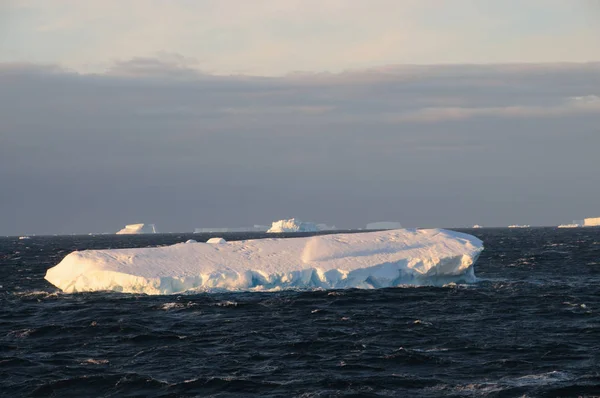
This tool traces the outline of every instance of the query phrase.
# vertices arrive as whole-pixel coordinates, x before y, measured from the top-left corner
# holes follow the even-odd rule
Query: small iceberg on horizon
[[[557,226],[557,228],[579,228],[584,226],[581,224],[576,223],[572,223],[570,224],[562,224]]]
[[[271,291],[285,289],[301,289],[380,288],[404,285],[429,285],[442,286],[448,283],[466,283],[475,282],[474,265],[483,248],[482,241],[472,235],[441,229],[403,229],[386,231],[323,235],[301,238],[275,238],[227,242],[221,238],[211,238],[208,243],[188,242],[165,247],[76,251],[68,254],[59,264],[47,270],[45,279],[66,293],[101,291],[112,291],[125,293],[172,294],[187,292],[233,291]]]
[[[274,233],[297,232],[318,232],[319,230],[317,224],[310,222],[303,222],[298,219],[292,218],[291,219],[281,220],[273,222],[271,227],[265,232],[270,233]]]
[[[118,235],[127,234],[156,234],[157,232],[155,224],[149,224],[139,223],[137,224],[131,224],[127,225],[122,229],[115,233]]]

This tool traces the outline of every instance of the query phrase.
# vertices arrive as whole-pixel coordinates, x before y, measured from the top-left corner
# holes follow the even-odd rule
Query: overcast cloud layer
[[[290,216],[345,227],[360,227],[369,221],[396,220],[407,226],[452,227],[473,225],[500,226],[515,223],[551,225],[600,214],[600,179],[598,153],[600,146],[600,64],[417,66],[390,67],[339,74],[291,75],[283,78],[215,77],[196,72],[174,54],[159,58],[136,59],[114,65],[105,75],[82,75],[53,66],[4,64],[0,68],[0,234],[114,232],[127,223],[152,222],[162,231],[191,231],[194,227],[247,226]]]

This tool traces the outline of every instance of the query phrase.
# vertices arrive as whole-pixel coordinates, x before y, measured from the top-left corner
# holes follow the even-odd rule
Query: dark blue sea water
[[[209,294],[166,296],[151,296],[108,293],[62,294],[43,279],[45,271],[73,250],[164,245],[203,237],[188,235],[37,237],[26,240],[0,237],[0,396],[106,397],[271,396],[291,397],[360,396],[473,397],[555,397],[600,396],[600,228],[563,229],[541,228],[462,230],[480,237],[487,247],[475,267],[480,283],[458,286],[298,292]],[[250,237],[238,234],[227,239]]]

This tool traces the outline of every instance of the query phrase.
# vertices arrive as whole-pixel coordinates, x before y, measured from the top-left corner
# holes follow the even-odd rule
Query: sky
[[[597,156],[600,140],[600,0],[447,1],[367,0],[142,1],[6,0],[0,3],[0,235],[113,232],[132,222],[156,223],[160,231],[191,231],[196,227],[242,227],[293,217],[352,229],[373,221],[398,221],[409,227],[505,226],[511,224],[553,225],[600,215],[600,161]]]
[[[390,64],[417,64],[597,61],[600,53],[600,0],[265,0],[3,0],[0,4],[0,61],[51,64],[59,64],[83,72],[103,72],[117,62],[123,62],[135,57],[150,57],[165,53],[182,55],[182,60],[207,73],[222,74],[280,75],[295,71],[329,71],[334,73],[348,69],[367,68]]]

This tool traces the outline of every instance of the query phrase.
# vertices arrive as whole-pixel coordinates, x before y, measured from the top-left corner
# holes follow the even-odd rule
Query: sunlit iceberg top
[[[271,228],[266,232],[271,233],[296,232],[315,232],[319,230],[317,224],[310,222],[304,222],[294,218],[285,220],[281,220],[273,222]]]
[[[131,224],[127,225],[122,229],[115,233],[117,234],[150,234],[157,233],[156,229],[155,224],[149,224],[139,223],[137,224]]]
[[[404,229],[364,233],[323,235],[304,238],[266,239],[227,242],[219,240],[220,244],[192,242],[154,248],[91,250],[70,253],[56,266],[48,270],[45,279],[65,292],[101,291],[106,290],[131,293],[168,294],[190,291],[234,291],[330,288],[376,288],[409,284],[422,285],[438,285],[450,282],[471,282],[475,280],[473,265],[483,248],[482,241],[470,235],[441,229],[417,230]]]

